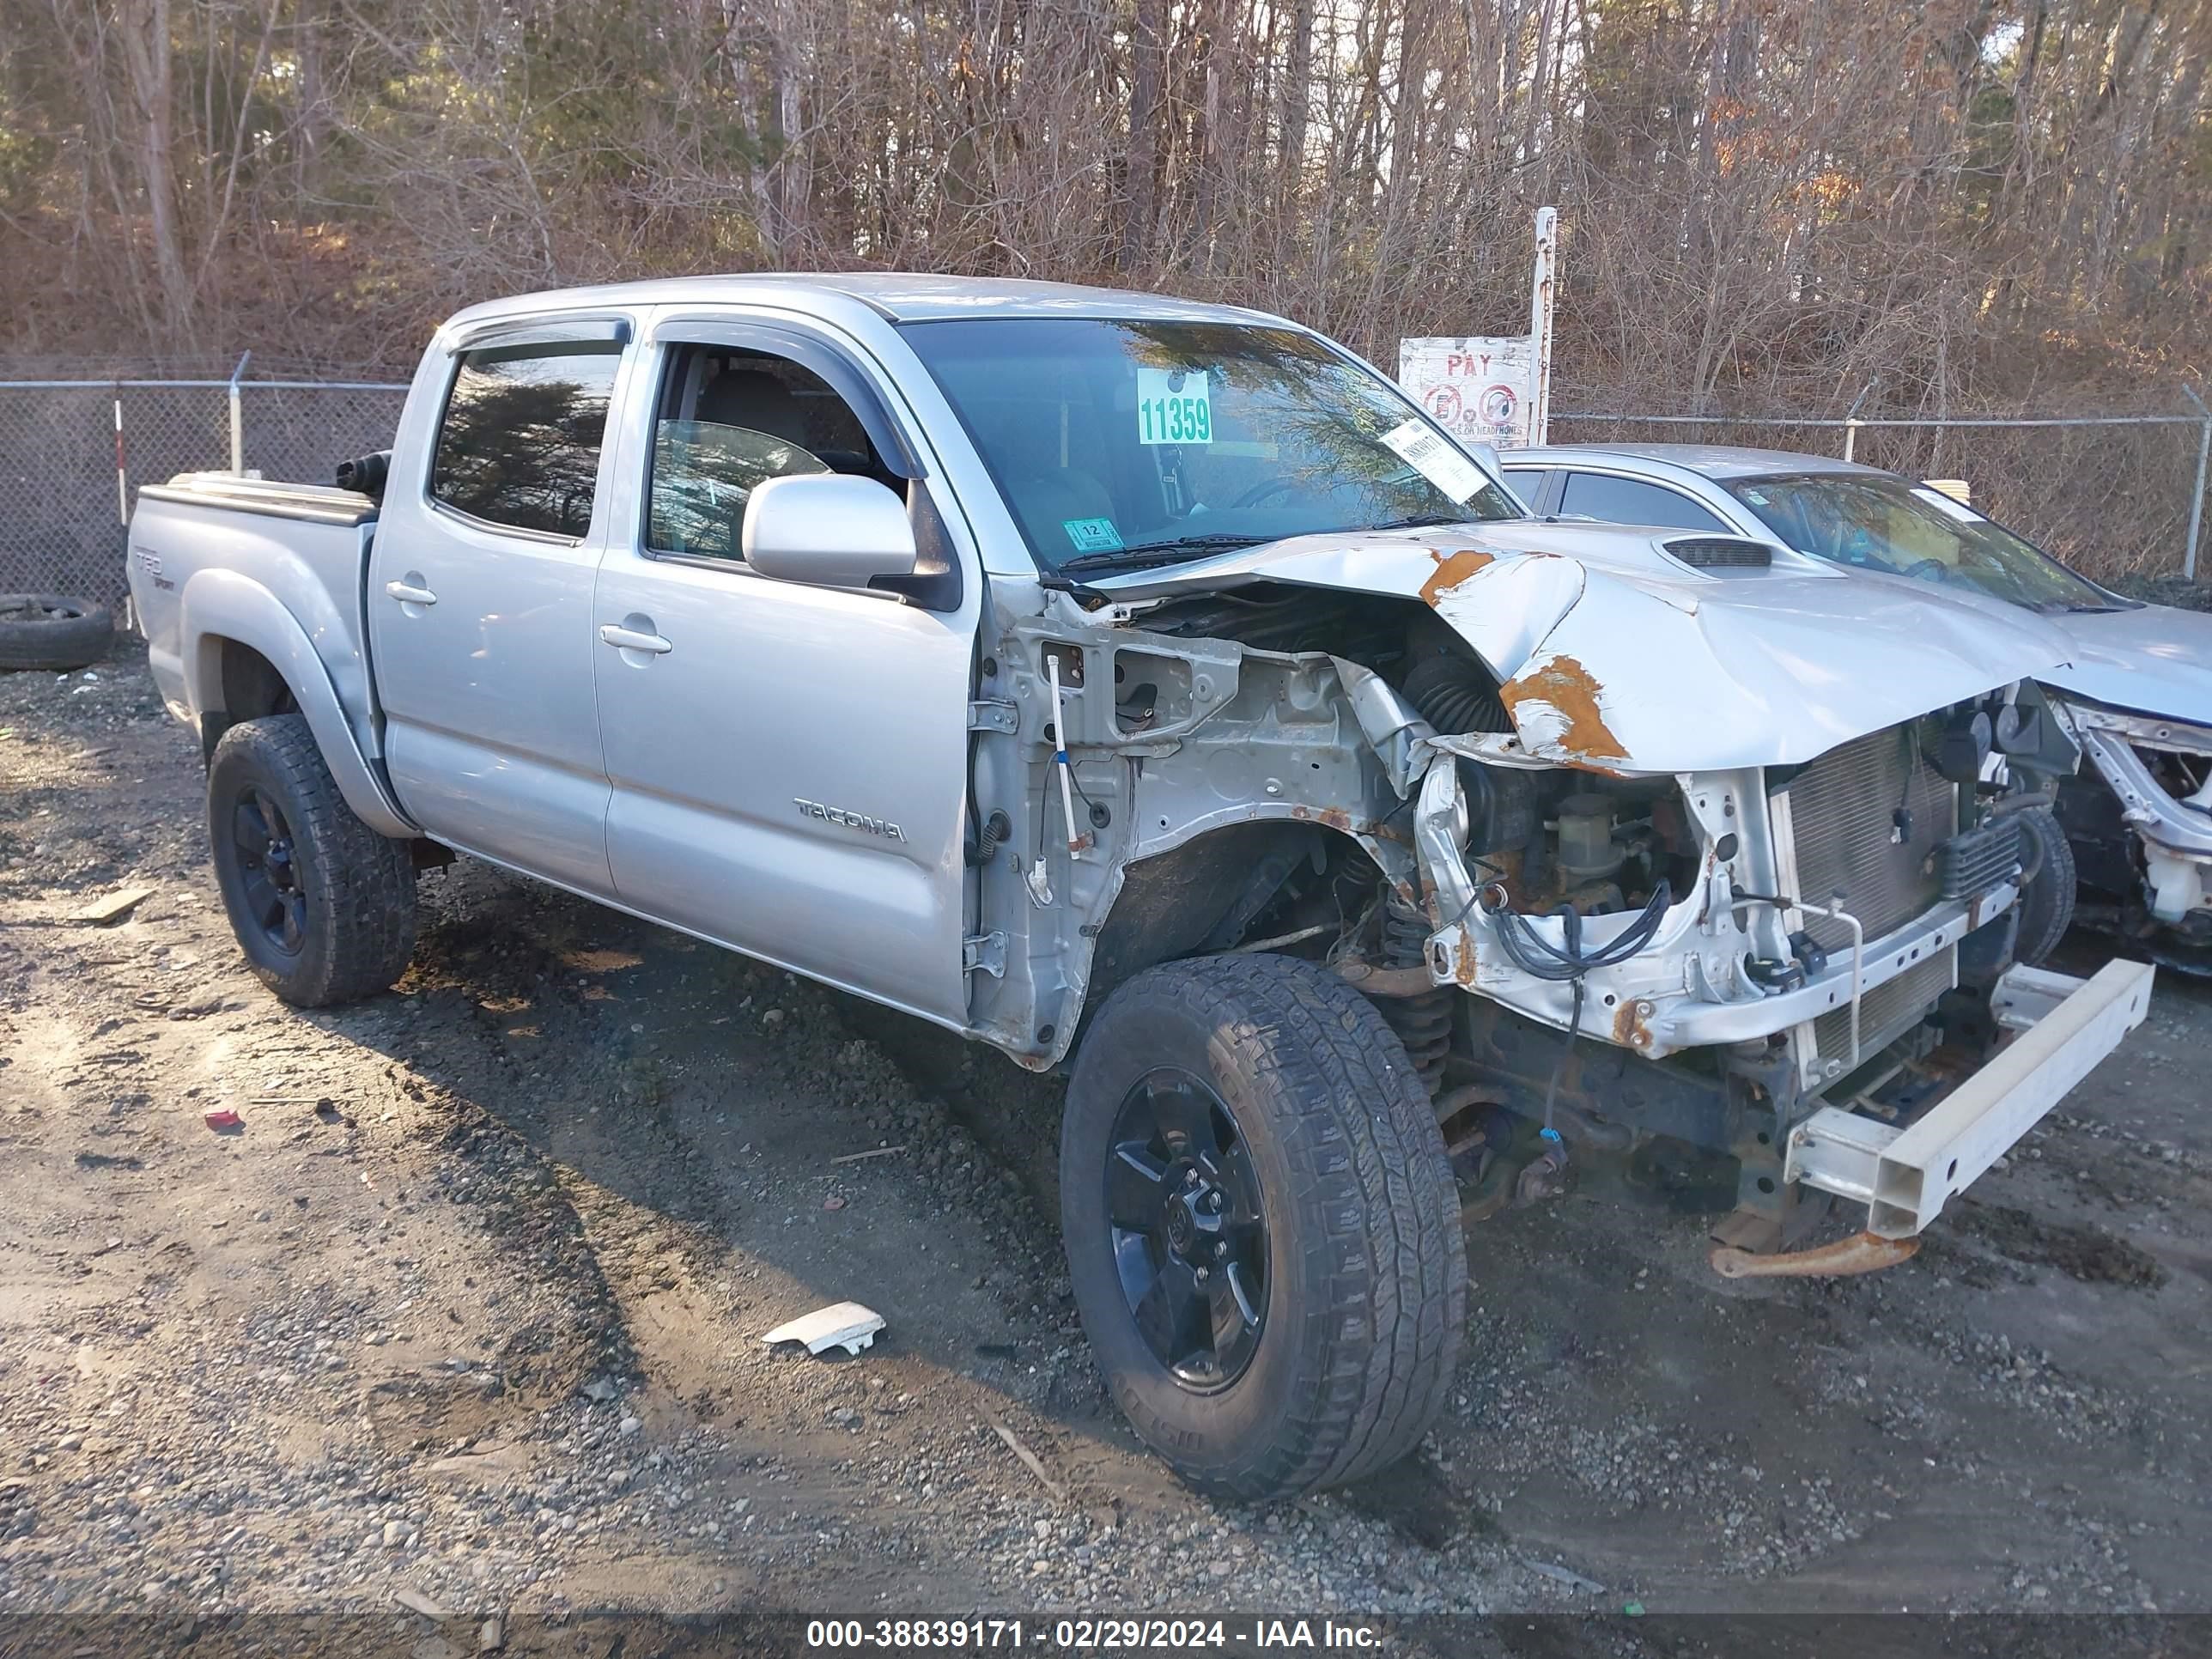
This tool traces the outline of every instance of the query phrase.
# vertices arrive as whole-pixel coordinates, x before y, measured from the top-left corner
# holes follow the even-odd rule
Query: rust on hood
[[[1626,762],[1623,746],[1608,728],[1601,711],[1601,685],[1577,658],[1561,653],[1529,673],[1505,682],[1499,689],[1499,696],[1518,727],[1522,727],[1524,705],[1550,708],[1564,724],[1564,729],[1555,737],[1540,743],[1530,741],[1524,726],[1522,736],[1531,750],[1540,753],[1563,753],[1584,760]]]
[[[1473,549],[1447,555],[1439,550],[1429,550],[1431,557],[1436,562],[1437,568],[1418,590],[1422,601],[1434,608],[1444,592],[1461,584],[1494,562],[1494,555]]]

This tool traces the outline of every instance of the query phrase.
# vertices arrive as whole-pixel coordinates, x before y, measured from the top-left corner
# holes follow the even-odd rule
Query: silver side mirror
[[[790,475],[769,479],[752,489],[741,526],[741,549],[745,562],[763,576],[823,586],[861,587],[874,577],[911,575],[917,561],[917,546],[903,504],[894,492],[873,479],[834,473]]]

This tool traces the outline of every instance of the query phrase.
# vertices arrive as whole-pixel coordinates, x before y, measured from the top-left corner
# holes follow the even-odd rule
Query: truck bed
[[[130,527],[127,555],[140,627],[149,643],[149,669],[172,711],[195,723],[222,664],[214,641],[231,637],[251,643],[289,675],[313,669],[327,680],[364,755],[375,753],[372,695],[367,670],[362,587],[379,504],[365,495],[334,488],[198,471],[142,488]]]

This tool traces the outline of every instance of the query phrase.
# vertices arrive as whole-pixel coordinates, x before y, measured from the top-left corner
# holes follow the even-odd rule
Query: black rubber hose
[[[976,866],[988,866],[993,860],[996,852],[1011,833],[1010,821],[1004,811],[994,811],[981,827],[975,847],[972,862]]]
[[[1473,732],[1504,732],[1514,729],[1494,684],[1481,665],[1461,657],[1437,655],[1425,659],[1411,670],[1400,690],[1407,701],[1440,732],[1454,734]]]

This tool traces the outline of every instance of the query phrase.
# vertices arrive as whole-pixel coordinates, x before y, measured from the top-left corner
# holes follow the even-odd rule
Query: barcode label
[[[1419,419],[1411,419],[1382,435],[1382,442],[1455,503],[1463,503],[1478,493],[1489,480],[1474,463]]]

